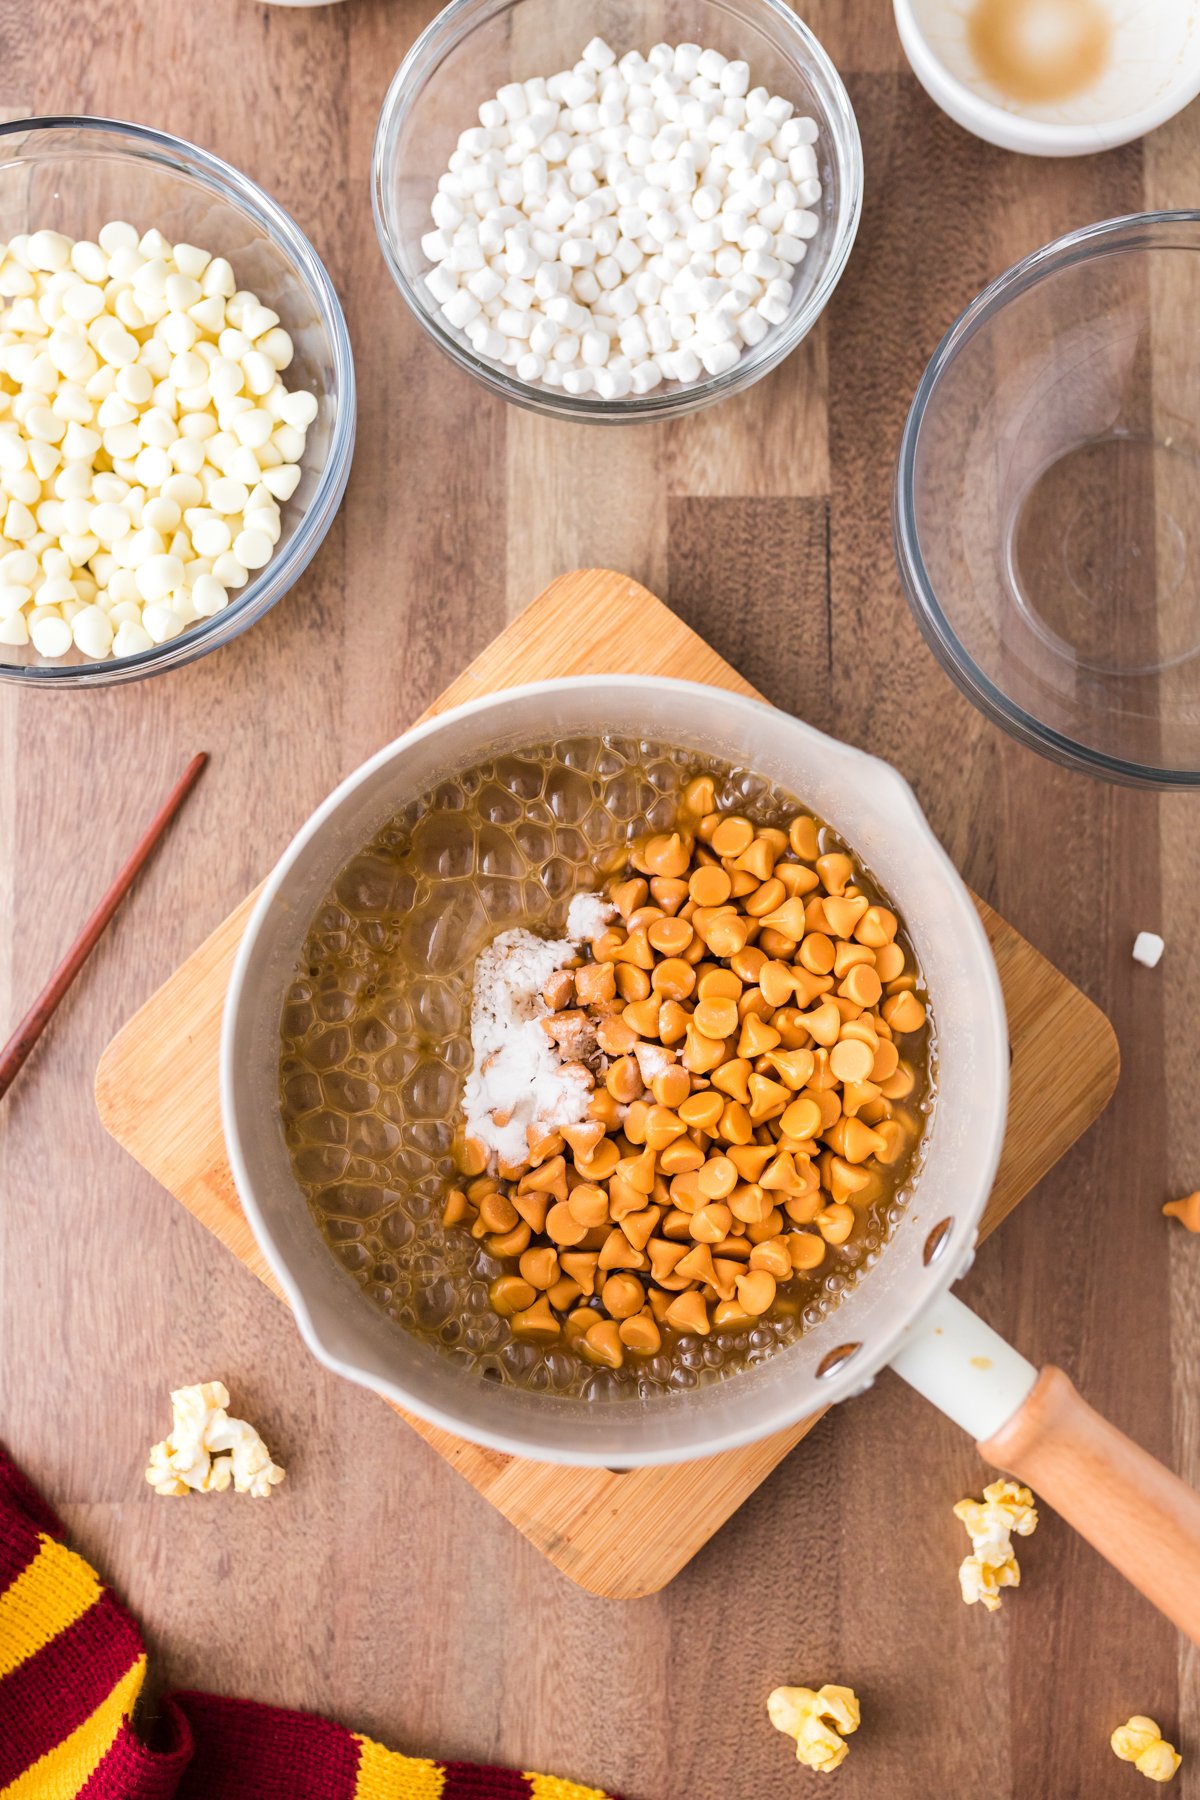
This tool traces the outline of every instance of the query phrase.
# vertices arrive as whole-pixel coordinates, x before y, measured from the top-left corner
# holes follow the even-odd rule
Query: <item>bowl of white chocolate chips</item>
[[[0,677],[40,686],[107,684],[181,665],[228,641],[262,616],[294,583],[318,548],[341,501],[352,455],[355,417],[353,361],[339,300],[313,248],[286,213],[244,176],[198,147],[145,128],[102,119],[32,119],[0,126]]]
[[[671,41],[659,40],[663,19],[653,8],[566,0],[453,0],[410,49],[385,99],[374,147],[374,205],[381,247],[404,299],[439,346],[490,390],[536,411],[609,423],[674,416],[741,391],[777,365],[810,331],[840,278],[854,240],[861,204],[863,159],[853,112],[837,71],[808,27],[780,0],[697,0],[673,13]]]

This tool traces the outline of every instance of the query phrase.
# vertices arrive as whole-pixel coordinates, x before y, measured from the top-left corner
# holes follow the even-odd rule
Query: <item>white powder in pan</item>
[[[480,954],[475,969],[471,1029],[474,1064],[463,1089],[466,1134],[482,1143],[494,1158],[513,1165],[527,1160],[531,1127],[540,1134],[584,1119],[593,1088],[587,1071],[577,1062],[564,1062],[542,1023],[552,1013],[541,994],[550,976],[574,958],[582,940],[597,936],[615,910],[597,894],[575,895],[568,911],[567,938],[549,941],[521,928],[502,933]]]
[[[566,926],[567,937],[577,944],[585,940],[591,941],[601,934],[617,909],[599,894],[592,892],[580,892],[573,897],[569,905]]]
[[[653,1081],[667,1069],[675,1064],[676,1056],[674,1052],[659,1045],[638,1042],[634,1047],[634,1053],[643,1082],[648,1090]]]

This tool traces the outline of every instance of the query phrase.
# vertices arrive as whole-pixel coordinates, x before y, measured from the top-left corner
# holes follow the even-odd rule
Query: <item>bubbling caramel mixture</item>
[[[313,919],[281,1019],[281,1112],[293,1168],[327,1244],[369,1297],[395,1320],[474,1372],[524,1387],[594,1397],[688,1389],[767,1358],[819,1320],[874,1261],[902,1212],[932,1100],[933,1035],[911,946],[868,875],[794,797],[754,774],[658,744],[610,735],[529,746],[450,779],[395,816],[347,866]],[[594,1003],[615,1051],[596,1072],[595,1113],[611,1151],[542,1141],[525,1165],[483,1168],[461,1131],[475,959],[499,934],[517,927],[558,938],[573,894],[604,887],[627,906],[608,935],[579,957],[571,1004]],[[796,866],[731,874],[729,905],[744,923],[674,952],[698,903],[671,889],[656,934],[667,950],[643,956],[640,941],[613,965],[628,972],[609,996],[607,976],[577,978],[633,938],[648,839],[667,841],[677,827],[705,892],[741,857]],[[651,1020],[642,987],[665,962],[668,981],[689,965],[713,992],[672,1001],[692,1025],[670,1053],[695,1086],[696,1106],[684,1101],[678,1074],[662,1087],[676,1105],[661,1107],[647,1078],[633,1093],[639,1063],[617,1041]],[[794,1015],[808,1007],[822,1036],[857,1018],[858,1044],[896,1042],[875,1063],[895,1095],[855,1093],[846,1116],[833,1117],[831,1054]],[[810,906],[832,891],[844,940],[812,928],[809,961],[831,963],[828,975],[807,968],[787,934],[753,913],[755,898]],[[677,1114],[679,1103],[698,1120],[649,1157],[644,1133],[650,1107]],[[854,973],[880,954],[852,934],[869,907],[865,936],[889,942],[880,989]],[[748,1109],[714,1081],[738,1082],[748,1064],[756,1103]],[[760,1160],[789,1188],[763,1195],[750,1164]],[[651,1189],[635,1209],[622,1180],[650,1173]],[[862,1049],[833,1065],[870,1081]],[[633,1215],[628,1259],[608,1242]],[[770,960],[772,1005],[750,980]],[[724,1056],[701,1025],[730,1026]],[[701,1096],[720,1096],[730,1139],[708,1107]],[[781,992],[790,947],[799,991]],[[831,1132],[837,1144],[794,1136],[793,1128]],[[724,1296],[704,1283],[712,1253]],[[621,1160],[616,1192],[600,1164]],[[639,1028],[639,1041],[662,1057],[663,1043]],[[716,819],[694,817],[697,790]],[[713,838],[725,814],[743,822]],[[782,1008],[780,1041],[766,1043]]]

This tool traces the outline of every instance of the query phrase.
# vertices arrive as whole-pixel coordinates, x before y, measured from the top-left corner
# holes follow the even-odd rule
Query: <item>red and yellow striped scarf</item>
[[[150,1742],[135,1728],[134,1715],[146,1671],[146,1653],[136,1623],[87,1562],[65,1546],[63,1526],[0,1447],[0,1800],[617,1800],[597,1790],[554,1777],[402,1755],[336,1724],[311,1715],[188,1691],[163,1696]]]

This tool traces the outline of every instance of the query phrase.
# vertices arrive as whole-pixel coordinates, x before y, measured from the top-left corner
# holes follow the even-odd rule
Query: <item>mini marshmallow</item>
[[[605,401],[650,391],[664,380],[687,382],[725,372],[789,316],[793,274],[820,222],[812,208],[820,196],[815,121],[795,117],[792,102],[751,85],[748,65],[696,44],[657,45],[645,58],[633,51],[617,59],[610,46],[594,38],[574,68],[506,87],[479,108],[480,125],[464,131],[437,188],[423,248],[431,263],[425,286],[451,329],[461,332],[478,354],[514,370],[518,379]],[[240,346],[232,353],[247,394],[268,375]],[[132,290],[138,306],[156,304],[157,269]],[[245,326],[245,310],[236,295],[231,324]],[[71,303],[82,316],[93,302],[82,294]],[[239,421],[230,415],[221,426],[236,433]],[[181,410],[192,390],[180,389]]]
[[[1134,960],[1149,968],[1156,967],[1162,956],[1165,946],[1163,938],[1153,932],[1141,931],[1136,934],[1132,952]]]

